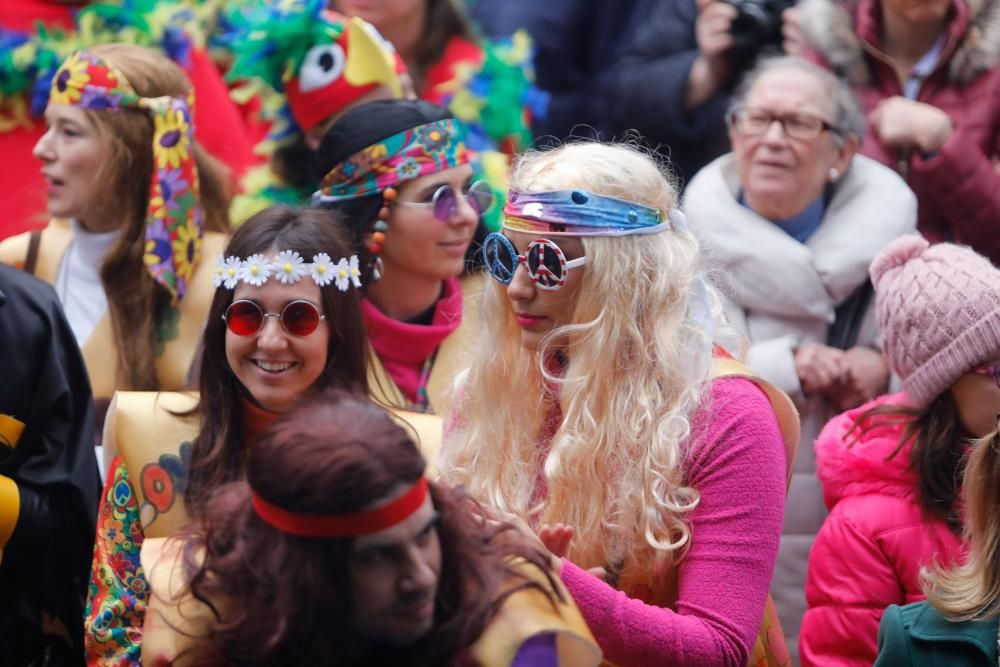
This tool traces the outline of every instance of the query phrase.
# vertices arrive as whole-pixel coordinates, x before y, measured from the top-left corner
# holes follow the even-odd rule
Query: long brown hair
[[[122,218],[121,235],[102,265],[101,273],[118,354],[117,382],[121,389],[154,390],[159,388],[155,368],[158,343],[157,327],[170,307],[169,293],[148,274],[143,261],[145,245],[145,221],[153,169],[153,121],[144,113],[84,110],[109,151],[98,174],[95,195],[108,198],[107,213]],[[144,97],[185,96],[192,86],[181,68],[152,50],[125,44],[105,44],[90,49],[91,53],[106,60],[119,69],[138,94]],[[228,227],[227,169],[196,144],[193,148],[198,169],[202,220],[207,231],[226,231]]]
[[[228,365],[225,346],[226,325],[222,317],[233,300],[233,290],[218,289],[210,306],[203,338],[204,349],[199,372],[200,400],[193,412],[201,419],[201,428],[193,444],[185,501],[189,511],[196,511],[205,496],[224,483],[243,478],[245,448],[242,436],[240,398],[248,395]],[[224,255],[243,258],[275,250],[292,250],[307,258],[326,252],[334,260],[351,254],[333,213],[321,210],[276,206],[257,213],[242,224],[231,238]],[[322,306],[330,331],[326,367],[315,384],[319,387],[336,386],[367,393],[366,375],[368,347],[357,290],[340,291],[333,283],[320,288]]]
[[[442,551],[442,563],[435,608],[435,629],[416,643],[402,649],[376,649],[360,646],[351,626],[352,592],[349,580],[351,538],[301,538],[282,533],[259,519],[250,503],[251,490],[265,500],[293,512],[318,514],[355,512],[380,500],[402,485],[411,485],[425,474],[425,462],[407,431],[367,398],[336,389],[316,393],[283,417],[250,448],[246,481],[227,485],[214,494],[201,519],[178,538],[185,539],[184,565],[193,595],[213,609],[217,616],[204,647],[210,662],[242,666],[403,664],[436,666],[459,664],[463,650],[475,642],[510,593],[536,585],[513,569],[512,559],[522,558],[538,566],[558,592],[545,557],[509,525],[487,522],[480,507],[461,491],[430,483],[431,496],[439,518],[438,533]]]
[[[880,405],[864,411],[857,417],[849,435],[856,441],[869,431],[882,426],[906,424],[898,446],[886,459],[895,457],[906,443],[913,439],[909,466],[917,475],[918,497],[921,508],[926,515],[943,519],[955,535],[962,532],[962,519],[957,508],[963,477],[964,454],[972,437],[961,424],[955,402],[949,390],[945,391],[924,408],[898,405]]]

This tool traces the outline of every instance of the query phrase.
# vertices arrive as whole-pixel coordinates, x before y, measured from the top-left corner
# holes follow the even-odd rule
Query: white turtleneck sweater
[[[55,288],[78,344],[83,346],[107,310],[108,302],[100,277],[100,270],[105,258],[118,239],[121,230],[97,233],[88,232],[75,218],[72,222],[73,236],[60,264],[56,279]]]

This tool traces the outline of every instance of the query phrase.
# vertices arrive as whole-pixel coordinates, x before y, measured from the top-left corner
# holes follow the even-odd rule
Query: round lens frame
[[[454,188],[449,185],[442,185],[435,193],[432,199],[433,214],[440,222],[446,222],[454,216],[457,210],[457,198]],[[467,192],[462,195],[477,215],[481,216],[491,208],[494,200],[494,195],[488,183],[483,180],[472,182]]]
[[[251,300],[242,299],[232,302],[222,317],[229,331],[235,335],[243,337],[255,335],[262,329],[267,317],[277,317],[284,331],[292,336],[303,337],[310,335],[318,328],[320,322],[326,319],[325,315],[321,314],[318,307],[310,301],[302,300],[295,300],[288,303],[283,307],[281,313],[269,313],[264,311],[259,304]],[[241,319],[246,326],[239,326]],[[250,329],[254,323],[256,328]]]
[[[549,291],[559,290],[565,283],[568,270],[586,264],[585,256],[569,262],[560,247],[549,239],[538,239],[529,243],[526,255],[519,255],[510,240],[500,232],[492,232],[483,240],[482,251],[484,263],[491,276],[503,285],[509,285],[512,281],[518,265],[523,262],[529,276],[538,289]]]
[[[227,308],[222,317],[226,324],[228,330],[235,335],[243,337],[255,335],[262,327],[265,319],[265,311],[255,302],[246,299],[233,301]]]
[[[508,285],[512,282],[519,260],[519,255],[510,240],[502,234],[497,232],[492,232],[485,237],[482,246],[482,255],[485,266],[492,277],[503,285]]]

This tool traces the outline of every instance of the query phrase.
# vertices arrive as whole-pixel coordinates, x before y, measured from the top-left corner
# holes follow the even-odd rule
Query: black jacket
[[[82,664],[82,617],[95,531],[100,482],[94,446],[94,418],[88,375],[74,337],[52,287],[27,274],[0,264],[0,414],[25,425],[16,441],[0,443],[0,474],[16,482],[20,503],[17,521],[0,563],[0,663],[12,666]],[[63,627],[70,644],[42,631],[43,616],[49,629]]]
[[[552,137],[560,141],[571,135],[612,139],[614,129],[610,114],[614,66],[628,46],[639,25],[656,4],[671,4],[674,0],[479,0],[471,7],[471,15],[482,31],[491,38],[505,37],[522,28],[531,35],[536,51],[534,63],[538,87],[551,95],[546,118],[534,120],[533,131],[538,138]]]
[[[698,54],[695,30],[697,11],[695,0],[665,0],[658,3],[649,15],[645,17],[630,46],[620,59],[612,74],[610,94],[612,124],[617,132],[633,128],[645,137],[648,143],[670,161],[673,169],[685,182],[690,180],[699,169],[730,149],[724,116],[736,77],[690,115],[683,108],[684,93],[691,68]]]

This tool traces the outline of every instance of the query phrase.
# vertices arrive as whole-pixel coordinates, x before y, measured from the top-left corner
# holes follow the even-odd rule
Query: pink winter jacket
[[[871,666],[876,657],[879,624],[884,610],[890,604],[903,605],[924,599],[919,581],[920,568],[937,562],[949,564],[962,554],[962,542],[941,519],[926,517],[919,506],[916,475],[909,468],[912,438],[893,457],[887,459],[898,446],[905,425],[881,425],[867,431],[856,442],[856,432],[849,434],[857,416],[877,404],[905,405],[909,402],[903,393],[885,396],[831,419],[815,442],[818,473],[829,512],[810,553],[806,586],[807,609],[801,631],[799,648],[802,667]]]
[[[996,168],[1000,147],[1000,0],[953,0],[949,21],[944,33],[945,41],[938,65],[922,84],[917,99],[947,112],[956,130],[935,156],[922,157],[918,151],[900,151],[884,145],[874,131],[866,132],[860,153],[898,170],[918,197],[918,230],[932,242],[951,241],[972,246],[975,250],[1000,265],[1000,175]],[[798,5],[803,32],[815,51],[806,55],[827,65],[850,82],[867,115],[886,98],[903,95],[903,87],[883,50],[880,2],[876,0],[805,0]]]

